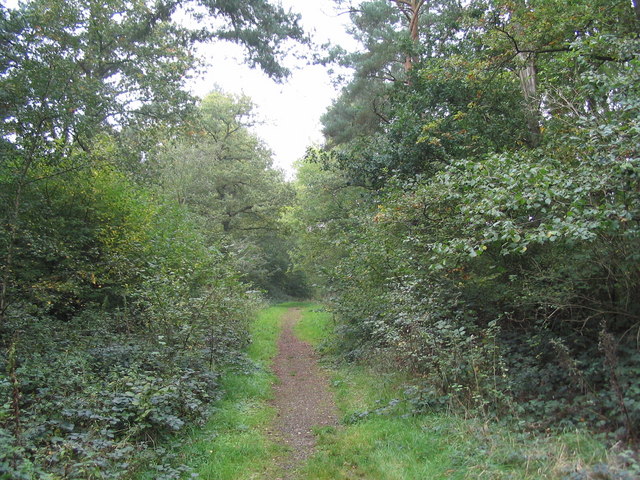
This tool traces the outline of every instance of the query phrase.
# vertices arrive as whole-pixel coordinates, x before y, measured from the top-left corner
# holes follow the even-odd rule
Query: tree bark
[[[409,24],[409,32],[411,40],[413,45],[417,44],[419,40],[419,22],[420,10],[424,2],[419,2],[415,0],[411,1],[411,16]],[[416,62],[416,58],[411,55],[407,55],[405,62],[405,70],[408,71],[412,68],[413,64]]]
[[[540,103],[537,94],[537,70],[535,53],[521,53],[517,54],[523,64],[518,73],[519,80],[525,103],[525,114],[529,138],[530,147],[536,147],[540,144],[542,137],[540,125]]]
[[[419,26],[419,22],[422,9],[425,4],[426,0],[393,0],[409,22],[409,27],[408,29],[411,41],[414,45],[418,44],[420,31]],[[414,55],[408,54],[406,57],[404,67],[407,72],[411,69],[413,65],[417,60]]]

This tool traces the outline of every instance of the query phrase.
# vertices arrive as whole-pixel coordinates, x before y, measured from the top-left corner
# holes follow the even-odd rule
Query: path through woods
[[[273,434],[289,448],[289,455],[283,459],[281,465],[283,472],[282,480],[295,478],[295,471],[313,451],[315,446],[314,427],[331,426],[337,425],[337,409],[326,378],[318,368],[317,357],[312,347],[295,336],[292,328],[301,319],[301,309],[292,307],[284,314],[282,332],[278,342],[278,355],[274,358],[273,369],[280,381],[274,388],[274,405],[278,411]]]

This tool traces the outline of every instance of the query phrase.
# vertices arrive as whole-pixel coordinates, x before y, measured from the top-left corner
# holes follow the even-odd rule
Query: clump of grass
[[[332,325],[332,317],[330,313],[320,305],[312,303],[304,303],[299,306],[303,307],[301,319],[294,328],[294,333],[302,340],[317,348],[331,335]]]

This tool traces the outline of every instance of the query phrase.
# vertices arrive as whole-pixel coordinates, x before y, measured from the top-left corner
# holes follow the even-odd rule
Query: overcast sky
[[[191,90],[195,95],[202,97],[218,86],[225,92],[248,95],[256,105],[256,112],[263,123],[255,128],[257,133],[273,151],[275,165],[285,170],[289,179],[293,173],[293,163],[302,156],[309,145],[318,144],[322,141],[319,118],[339,92],[332,85],[326,68],[316,65],[307,65],[300,60],[290,79],[280,85],[271,80],[259,70],[253,70],[242,63],[242,49],[231,44],[219,43],[202,49],[209,64],[206,75],[191,82]],[[344,23],[348,21],[348,15],[340,15],[335,10],[333,0],[282,0],[283,5],[302,15],[302,25],[319,45],[329,40],[340,45],[350,44],[350,38],[345,32]],[[286,64],[291,68],[292,60]]]

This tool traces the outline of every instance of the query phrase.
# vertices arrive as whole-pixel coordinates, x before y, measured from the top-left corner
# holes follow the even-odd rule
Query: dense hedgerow
[[[640,384],[636,373],[639,365],[640,219],[640,68],[637,35],[615,31],[621,24],[602,23],[607,32],[576,38],[553,55],[538,57],[539,139],[525,143],[524,98],[512,116],[503,116],[505,84],[518,91],[518,77],[491,62],[511,58],[491,51],[507,30],[490,29],[491,18],[485,18],[477,37],[458,37],[452,44],[467,53],[462,71],[458,54],[424,59],[411,69],[411,82],[389,88],[406,103],[384,104],[389,123],[381,122],[374,142],[418,142],[409,163],[361,148],[369,133],[323,152],[312,151],[301,169],[297,218],[305,227],[299,247],[300,265],[311,270],[330,297],[336,317],[339,346],[346,358],[400,366],[414,373],[419,408],[460,408],[490,415],[511,417],[534,429],[587,427],[608,433],[612,441],[635,441],[640,433]],[[492,147],[491,135],[498,124],[523,133]],[[390,162],[373,176],[359,165],[368,155]],[[416,127],[398,130],[410,117],[423,128],[418,136]],[[501,21],[508,22],[517,12],[510,5]],[[420,153],[425,142],[439,154]],[[472,82],[478,96],[471,96],[465,87]],[[473,45],[483,45],[488,50],[472,50]],[[534,13],[544,19],[543,7]]]
[[[242,361],[240,352],[248,342],[247,324],[258,299],[241,280],[231,259],[207,241],[195,217],[189,212],[136,185],[109,167],[96,168],[75,175],[32,185],[25,193],[19,245],[12,254],[16,269],[10,303],[3,317],[0,383],[0,473],[8,478],[119,478],[132,468],[140,454],[163,437],[207,418],[211,402],[221,394],[217,381],[220,367]],[[52,195],[43,207],[43,194]],[[48,217],[41,218],[44,207]]]

